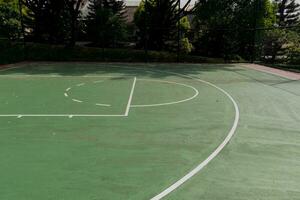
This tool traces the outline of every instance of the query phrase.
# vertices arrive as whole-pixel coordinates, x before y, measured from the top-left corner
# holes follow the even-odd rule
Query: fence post
[[[257,24],[257,20],[258,14],[260,7],[260,0],[255,0],[254,5],[254,18],[253,29],[252,44],[252,48],[251,63],[254,63],[256,58],[256,38]]]
[[[19,10],[20,18],[21,26],[23,38],[23,45],[24,57],[26,57],[26,51],[25,46],[26,48],[25,34],[25,30],[23,17],[22,8],[22,4],[21,0],[18,1],[19,6]]]
[[[145,26],[144,28],[145,32],[144,41],[145,39],[144,43],[145,59],[146,64],[148,61],[148,41],[149,37],[148,34],[149,36],[148,30],[149,32],[148,27],[148,19],[147,6],[148,2],[149,1],[145,0],[145,6],[144,4],[145,14]]]
[[[180,15],[181,3],[180,1],[182,0],[178,0],[178,7],[177,22],[178,29],[177,38],[177,62],[180,62],[180,46],[181,48],[180,43],[180,33],[181,35],[180,30]]]

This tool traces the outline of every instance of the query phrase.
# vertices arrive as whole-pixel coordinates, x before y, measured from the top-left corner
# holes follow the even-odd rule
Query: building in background
[[[133,23],[134,18],[134,14],[138,7],[140,2],[139,0],[130,0],[132,1],[128,1],[124,2],[126,3],[126,18],[128,23]]]
[[[130,1],[125,1],[126,9],[125,7],[126,11],[126,19],[127,23],[131,24],[132,23],[133,23],[134,18],[134,14],[138,7],[140,2],[140,0],[128,0]],[[83,17],[87,16],[88,12],[88,10],[89,0],[85,0],[83,4],[84,4],[82,10],[82,17]]]

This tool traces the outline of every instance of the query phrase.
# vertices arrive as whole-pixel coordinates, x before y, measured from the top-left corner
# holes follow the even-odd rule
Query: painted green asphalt
[[[229,99],[219,91],[201,83],[193,80],[169,74],[150,72],[143,70],[115,68],[109,69],[93,65],[73,66],[75,73],[70,70],[72,65],[48,66],[36,65],[4,72],[0,78],[2,82],[2,88],[1,93],[14,93],[22,96],[23,101],[19,101],[13,106],[2,106],[7,112],[21,109],[28,114],[31,108],[33,111],[54,114],[59,109],[60,113],[79,112],[94,113],[98,107],[88,104],[77,104],[64,100],[63,92],[67,87],[85,82],[90,82],[98,79],[91,75],[123,76],[123,78],[114,78],[104,83],[113,91],[108,94],[102,84],[80,86],[69,93],[79,98],[91,101],[99,97],[92,90],[100,94],[106,93],[106,100],[123,103],[121,96],[126,96],[126,104],[133,78],[161,81],[171,81],[191,85],[200,91],[199,97],[184,103],[162,107],[132,108],[128,117],[113,118],[109,117],[89,118],[56,118],[50,117],[36,118],[24,117],[20,119],[14,118],[0,118],[0,176],[0,199],[79,199],[149,199],[163,188],[178,179],[208,156],[225,137],[232,124],[234,116],[233,107]],[[177,101],[194,95],[194,91],[183,86],[157,82],[150,83],[139,79],[136,86],[132,104],[147,104],[164,103],[171,100]],[[2,101],[15,102],[16,97],[12,95],[4,95]],[[62,77],[44,77],[58,74]],[[114,88],[112,84],[120,85]],[[24,79],[22,82],[15,79]],[[24,82],[23,86],[16,87]],[[36,97],[37,92],[41,97]],[[103,108],[98,111],[104,112]]]
[[[299,183],[300,179],[300,117],[299,82],[291,82],[285,79],[252,70],[229,66],[197,65],[160,65],[150,64],[146,67],[139,64],[130,65],[122,64],[67,64],[31,64],[23,68],[0,72],[1,111],[12,112],[22,109],[27,112],[34,111],[53,113],[54,110],[66,113],[71,111],[91,113],[110,113],[108,108],[96,108],[88,103],[79,105],[65,100],[62,92],[69,86],[84,82],[91,83],[99,78],[82,76],[101,75],[121,77],[99,85],[87,84],[86,89],[79,87],[72,91],[75,96],[91,102],[98,100],[116,102],[111,109],[117,112],[122,109],[126,103],[133,77],[178,82],[193,86],[200,91],[199,97],[184,103],[161,107],[131,108],[128,118],[29,118],[0,118],[0,199],[31,199],[97,200],[102,199],[149,199],[180,178],[202,161],[224,140],[233,122],[234,110],[231,101],[218,90],[189,78],[173,74],[151,71],[155,69],[186,74],[209,81],[229,92],[239,104],[241,119],[236,134],[225,149],[195,177],[170,195],[165,199],[299,199],[300,195]],[[138,82],[132,104],[150,104],[185,98],[193,94],[191,89],[160,83]],[[62,77],[45,79],[38,76],[57,75]],[[24,96],[24,101],[16,100],[15,93]],[[93,90],[101,91],[105,96],[98,96]],[[117,93],[127,98],[116,98]],[[38,98],[31,91],[40,94]],[[136,67],[141,69],[134,69],[125,67]]]
[[[16,76],[14,77],[4,77],[0,78],[0,90],[3,95],[0,96],[0,115],[3,114],[124,114],[127,104],[131,86],[133,81],[133,78],[122,79],[117,81],[110,81],[109,79],[100,77],[98,78],[64,77],[34,77],[36,76],[24,77]],[[107,101],[111,107],[96,106],[101,103],[107,104]],[[98,81],[104,81],[99,84]]]
[[[220,84],[220,86],[230,92],[238,102],[241,114],[239,126],[237,130],[236,135],[220,155],[204,170],[189,182],[165,199],[220,199],[241,200],[245,199],[282,200],[300,199],[300,119],[300,81],[292,81],[268,74],[246,69],[236,67],[231,69],[216,81],[213,73],[205,72],[200,77],[205,77],[209,80],[213,79]]]

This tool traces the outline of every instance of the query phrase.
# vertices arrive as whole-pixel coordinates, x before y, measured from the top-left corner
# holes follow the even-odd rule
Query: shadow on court
[[[4,75],[42,75],[77,76],[90,76],[95,75],[104,76],[108,74],[115,76],[110,79],[123,79],[130,78],[134,76],[141,76],[149,78],[163,79],[172,76],[178,76],[185,79],[198,78],[205,80],[211,81],[216,84],[223,84],[246,83],[257,82],[275,87],[280,84],[287,84],[293,82],[299,83],[299,81],[291,81],[287,79],[264,73],[259,72],[241,67],[237,64],[189,64],[167,63],[162,64],[148,63],[104,63],[82,62],[30,62],[13,65],[11,69],[0,71],[0,77]]]

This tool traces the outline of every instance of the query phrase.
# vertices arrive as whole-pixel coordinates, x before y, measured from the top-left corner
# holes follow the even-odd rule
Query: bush
[[[286,50],[286,54],[288,62],[288,63],[293,64],[300,64],[300,34],[294,31],[290,31],[288,35],[288,44]]]
[[[122,49],[112,49],[108,48],[102,49],[103,48],[81,47],[67,48],[63,46],[54,45],[38,44],[27,44],[25,51],[19,43],[5,50],[0,52],[0,64],[3,64],[21,61],[25,60],[30,61],[81,61],[104,62],[143,62],[147,61],[152,62],[177,62],[178,58],[176,53],[172,53],[160,51],[148,51],[148,55],[146,55],[144,50]],[[214,58],[210,58],[180,54],[180,62],[195,63],[224,63],[224,59]],[[23,52],[26,52],[25,56]]]
[[[190,53],[193,49],[193,45],[190,43],[188,38],[182,38],[181,41],[181,47],[180,45],[181,51],[182,53],[186,54]]]
[[[3,39],[0,39],[0,64],[6,64],[23,61],[25,59],[24,54],[24,50],[22,45],[18,43],[12,43],[6,40],[6,42],[5,43]]]

